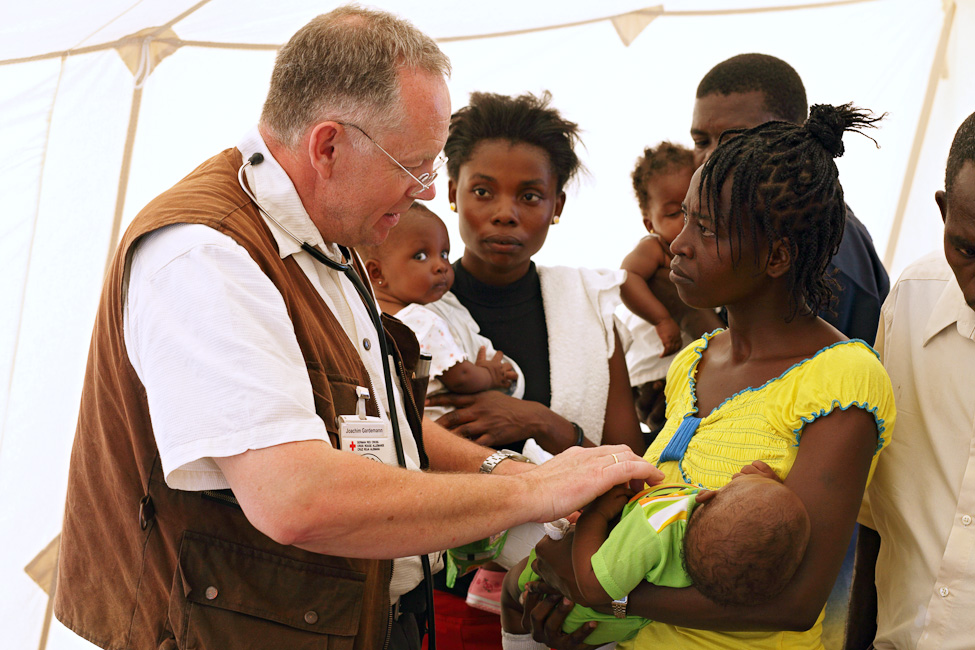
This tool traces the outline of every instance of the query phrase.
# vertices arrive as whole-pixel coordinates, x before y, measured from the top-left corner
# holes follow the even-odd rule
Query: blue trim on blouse
[[[687,414],[672,437],[660,455],[659,462],[664,462],[674,460],[679,461],[683,459],[691,439],[703,419],[689,414]]]
[[[679,470],[685,482],[705,487],[699,483],[693,483],[683,469],[682,462],[690,441],[704,418],[696,416],[699,411],[696,390],[696,371],[704,352],[708,347],[711,339],[727,328],[718,328],[703,336],[704,344],[696,346],[693,351],[698,357],[692,363],[688,371],[689,390],[692,398],[692,405],[658,459],[657,464],[670,461],[677,461]],[[709,413],[707,417],[718,411],[727,403],[739,395],[753,391],[760,391],[770,384],[783,378],[794,369],[803,365],[836,346],[854,343],[861,343],[879,360],[879,354],[867,343],[861,339],[855,338],[844,341],[838,341],[819,350],[813,355],[792,365],[776,377],[770,379],[758,387],[748,387],[733,394],[724,400]],[[843,411],[855,405],[869,412],[874,416],[878,430],[878,444],[875,454],[884,446],[885,421],[877,415],[878,407],[870,407],[868,403],[861,404],[855,401],[845,406],[838,400],[834,400],[829,408],[800,418],[803,424],[793,431],[798,446],[801,432],[805,425],[831,413],[838,405]]]
[[[804,416],[800,418],[802,423],[799,427],[793,430],[795,436],[796,446],[798,446],[802,431],[806,425],[812,423],[817,419],[830,414],[838,407],[843,411],[845,411],[852,407],[860,408],[873,415],[878,431],[878,443],[874,453],[875,456],[883,447],[885,441],[883,434],[885,431],[885,420],[877,415],[878,407],[871,407],[867,402],[861,403],[854,400],[845,406],[838,400],[834,399],[828,409],[822,409],[818,412],[812,412],[808,418]]]

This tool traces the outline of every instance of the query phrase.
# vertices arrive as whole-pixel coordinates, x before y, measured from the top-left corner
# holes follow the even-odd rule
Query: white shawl
[[[579,268],[538,266],[538,270],[548,333],[552,399],[551,410],[582,427],[587,437],[596,444],[601,444],[609,387],[609,359],[614,351],[614,311],[620,303],[619,288],[625,276],[622,270],[598,270]]]

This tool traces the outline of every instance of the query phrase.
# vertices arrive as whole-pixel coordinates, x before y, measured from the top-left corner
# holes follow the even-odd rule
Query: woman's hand
[[[535,546],[536,558],[532,568],[550,588],[557,590],[559,594],[574,602],[578,602],[582,600],[579,593],[575,574],[572,563],[572,546],[576,528],[572,526],[560,540],[554,540],[547,536],[543,537]]]
[[[535,436],[550,429],[548,419],[558,417],[544,406],[535,402],[513,398],[496,391],[485,391],[480,393],[467,395],[446,393],[429,397],[426,404],[438,406],[451,406],[457,409],[440,417],[436,422],[442,426],[478,444],[497,448]],[[562,451],[567,445],[556,449],[546,448],[553,453]]]
[[[574,605],[571,601],[563,597],[552,587],[543,582],[529,582],[523,594],[523,625],[531,634],[533,639],[555,650],[592,650],[595,646],[583,642],[599,624],[591,621],[584,624],[573,633],[566,633],[561,629],[564,621]]]

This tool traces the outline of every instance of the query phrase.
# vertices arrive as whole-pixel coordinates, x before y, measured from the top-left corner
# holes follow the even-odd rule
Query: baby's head
[[[721,605],[755,605],[773,598],[786,587],[801,562],[809,539],[810,523],[804,505],[791,489],[773,479],[756,475],[741,475],[719,490],[705,494],[689,518],[684,541],[684,566],[696,588],[709,599]]]
[[[679,233],[683,226],[682,204],[695,168],[692,151],[684,147],[665,141],[654,147],[645,148],[643,156],[637,159],[637,164],[631,175],[633,186],[643,218],[644,225],[649,232],[659,234],[668,245]]]
[[[441,298],[452,286],[454,275],[448,258],[450,250],[447,230],[440,218],[423,205],[415,202],[381,245],[357,248],[380,300],[397,304],[402,307],[412,303],[427,304]]]

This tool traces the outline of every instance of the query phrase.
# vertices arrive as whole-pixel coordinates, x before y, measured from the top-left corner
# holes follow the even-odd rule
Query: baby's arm
[[[452,392],[469,394],[497,388],[508,388],[517,377],[510,364],[504,361],[502,352],[498,351],[491,359],[487,359],[485,347],[481,346],[476,361],[472,363],[466,360],[453,365],[439,376],[442,383]]]
[[[626,279],[621,287],[621,297],[623,302],[633,313],[654,325],[664,347],[663,356],[675,353],[682,347],[680,327],[663,304],[651,291],[648,282],[667,261],[660,241],[654,237],[645,237],[637,245],[623,260],[621,268],[627,271]]]
[[[579,593],[582,598],[579,603],[591,607],[597,605],[610,603],[613,599],[605,590],[595,574],[592,564],[592,557],[606,540],[610,530],[610,524],[621,512],[633,493],[627,486],[616,486],[584,508],[576,524],[572,547],[572,563]]]

